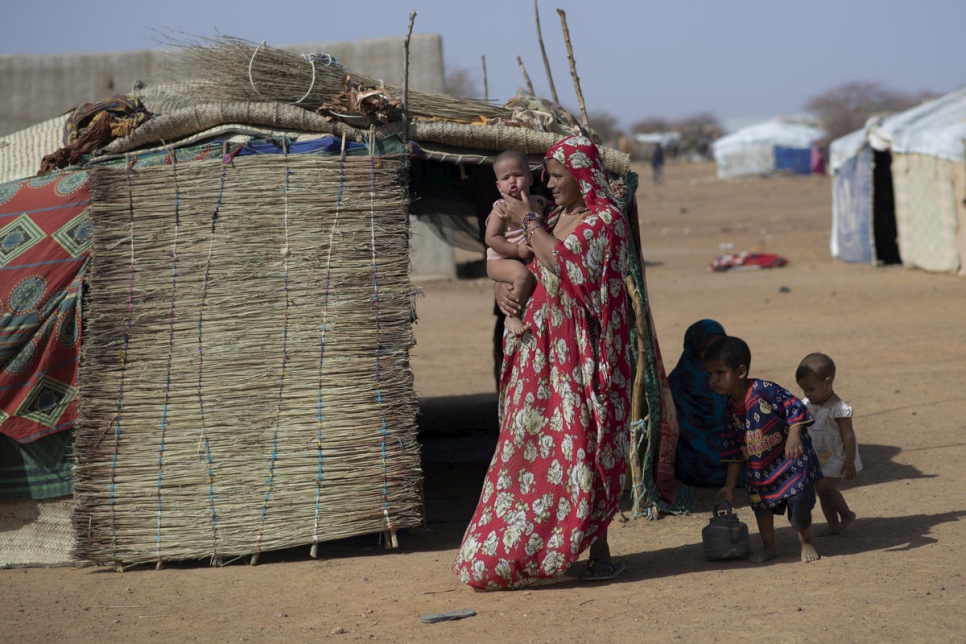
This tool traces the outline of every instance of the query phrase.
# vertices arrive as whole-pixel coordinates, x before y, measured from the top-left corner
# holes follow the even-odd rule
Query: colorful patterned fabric
[[[633,232],[629,240],[631,247],[628,253],[629,277],[641,299],[643,314],[637,322],[639,326],[631,329],[631,345],[635,369],[643,369],[643,378],[635,380],[635,394],[642,402],[642,408],[632,420],[632,438],[636,443],[636,458],[640,466],[640,481],[634,481],[632,516],[638,518],[657,519],[661,513],[683,515],[689,513],[693,503],[691,489],[685,486],[675,476],[675,458],[678,436],[678,427],[675,408],[660,347],[656,333],[643,270],[644,263],[640,251],[637,203],[634,197],[638,184],[638,176],[632,172],[611,181],[611,189],[627,216]],[[644,355],[639,355],[637,333],[643,334]]]
[[[692,324],[685,333],[683,352],[675,368],[667,377],[675,405],[679,429],[675,463],[675,475],[685,484],[697,487],[721,487],[725,483],[727,468],[720,463],[722,448],[722,433],[727,424],[727,396],[715,393],[710,387],[708,374],[701,359],[701,352],[711,337],[726,335],[721,323],[705,319]]]
[[[629,445],[631,375],[627,299],[624,280],[627,273],[628,226],[610,192],[597,148],[588,139],[572,136],[548,150],[547,157],[561,160],[579,182],[589,213],[568,238],[555,245],[561,276],[537,265],[538,283],[522,317],[530,331],[520,336],[504,335],[504,366],[500,386],[501,431],[478,506],[465,535],[453,569],[463,582],[480,589],[517,588],[544,578],[561,576],[607,527],[618,507]],[[550,217],[551,226],[559,216],[559,210]]]
[[[81,337],[80,294],[91,241],[91,228],[87,213],[90,201],[87,171],[53,173],[31,179],[0,185],[0,432],[20,443],[27,443],[72,426],[76,417],[78,358]]]
[[[814,450],[806,427],[814,422],[803,402],[779,385],[759,379],[752,379],[750,389],[741,404],[729,399],[730,424],[723,436],[722,462],[744,461],[746,469],[745,483],[751,506],[757,514],[781,507],[783,501],[792,496],[813,491],[815,483],[822,478],[820,462]],[[804,455],[795,459],[787,459],[784,454],[789,428],[796,425],[803,425],[801,438]]]

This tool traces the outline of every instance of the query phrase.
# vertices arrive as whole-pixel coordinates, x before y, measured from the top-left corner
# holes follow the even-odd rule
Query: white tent
[[[883,230],[889,231],[888,216],[894,219],[894,235],[899,257],[904,265],[939,272],[966,273],[963,259],[966,255],[966,167],[966,87],[896,115],[870,121],[865,128],[833,142],[831,150],[831,167],[835,177],[833,181],[833,214],[832,255],[850,261],[876,261],[876,250],[892,240],[879,239]]]
[[[823,130],[808,125],[780,120],[773,120],[746,127],[714,141],[713,151],[718,170],[718,179],[747,175],[768,174],[778,171],[789,171],[808,174],[811,146],[826,134]]]

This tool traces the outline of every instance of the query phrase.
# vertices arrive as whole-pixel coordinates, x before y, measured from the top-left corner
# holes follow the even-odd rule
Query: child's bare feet
[[[525,327],[523,323],[519,318],[513,317],[507,317],[505,320],[505,328],[511,333],[515,335],[522,335],[525,330]]]
[[[852,528],[854,524],[856,519],[856,514],[851,511],[841,520],[840,534],[844,535]]]
[[[759,564],[764,563],[772,559],[777,555],[774,549],[765,549],[761,552],[753,555],[749,557],[749,561],[753,563]]]
[[[810,543],[803,543],[801,549],[801,561],[806,563],[818,560],[820,556],[815,549]]]
[[[842,531],[841,525],[834,525],[830,524],[820,531],[819,530],[818,536],[821,537],[835,536],[840,534]]]

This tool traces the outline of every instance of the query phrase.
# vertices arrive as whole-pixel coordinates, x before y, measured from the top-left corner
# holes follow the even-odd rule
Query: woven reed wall
[[[78,537],[76,558],[99,564],[129,564],[205,558],[212,560],[419,525],[423,514],[419,449],[416,439],[416,401],[409,361],[413,292],[408,273],[408,199],[402,158],[261,155],[236,159],[231,166],[209,160],[140,170],[92,169],[93,243],[81,379],[81,419],[77,428],[74,527]]]

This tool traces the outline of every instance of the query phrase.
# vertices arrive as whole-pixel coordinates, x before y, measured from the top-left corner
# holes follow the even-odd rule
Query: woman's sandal
[[[614,579],[624,572],[626,568],[625,563],[592,558],[588,560],[588,574],[581,578],[584,581],[606,581]]]

